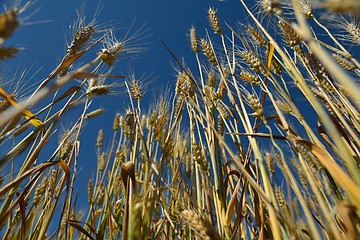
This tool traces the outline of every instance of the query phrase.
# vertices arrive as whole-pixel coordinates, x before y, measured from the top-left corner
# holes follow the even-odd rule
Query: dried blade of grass
[[[175,223],[174,225],[173,221],[169,215],[169,214],[164,206],[161,204],[162,211],[164,211],[164,214],[167,220],[167,222],[168,220],[171,226],[178,238],[179,239],[181,239],[181,235],[180,237],[178,230],[176,228]]]
[[[35,127],[39,127],[43,125],[43,122],[40,120],[33,114],[28,110],[26,109],[25,108],[22,112],[25,118],[30,121],[30,123],[34,125]],[[0,95],[13,106],[17,108],[20,106],[0,87]]]
[[[25,239],[25,236],[27,228],[26,221],[26,205],[25,200],[23,195],[17,192],[16,193],[16,194],[19,200],[19,205],[21,217],[20,237],[21,240]]]
[[[226,210],[225,219],[226,223],[225,226],[227,227],[231,227],[232,215],[234,211],[238,193],[238,190],[241,184],[241,178],[239,178],[236,186],[230,199]],[[245,191],[243,190],[241,195],[242,197]]]
[[[52,100],[54,101],[50,104],[53,105],[70,95],[81,90],[81,87],[76,86],[72,86],[67,90],[59,97],[54,100]]]
[[[8,217],[11,217],[11,214],[21,199],[24,199],[24,195],[27,194],[27,193],[29,189],[34,183],[41,174],[42,173],[39,173],[35,176],[34,176],[24,188],[24,190],[19,194],[17,199],[12,202],[12,206],[11,204],[7,210],[6,208],[7,212],[6,211],[4,215],[1,216],[0,221],[0,228],[2,228],[5,223],[8,219]]]
[[[304,171],[302,171],[308,182],[316,199],[319,206],[319,210],[317,215],[323,215],[325,219],[324,222],[325,227],[319,222],[320,225],[336,239],[341,239],[340,234],[333,218],[331,209],[331,205],[326,197],[323,187],[324,183],[319,181],[316,173],[314,173],[307,159],[298,151],[298,158]],[[325,170],[326,174],[329,179],[330,184],[335,194],[339,194],[339,191],[330,174]]]
[[[308,148],[318,159],[326,169],[330,172],[333,177],[348,194],[353,205],[356,206],[358,213],[360,210],[360,189],[356,184],[341,168],[338,164],[319,147],[312,143],[302,139],[298,139],[300,140],[296,140]]]
[[[59,163],[59,165],[63,170],[65,174],[66,178],[66,183],[68,187],[70,183],[70,170],[69,166],[64,160],[60,159],[58,165]]]
[[[28,155],[25,161],[21,167],[19,173],[18,171],[18,176],[22,176],[23,173],[28,171],[36,160],[40,152],[43,148],[52,134],[53,126],[50,126],[42,137],[40,141]],[[1,207],[0,214],[0,215],[6,211],[7,205],[8,207],[10,203],[13,195],[14,195],[15,191],[15,189],[19,186],[18,185],[13,186],[14,190],[12,191],[11,192],[9,196],[7,196]],[[35,139],[34,144],[37,143]],[[36,136],[39,137],[39,134]],[[17,183],[20,184],[20,183],[21,182]]]
[[[49,80],[53,78],[57,75],[62,71],[68,68],[78,59],[87,51],[85,50],[82,51],[77,53],[69,56],[70,55],[65,55],[65,56],[60,63],[49,75],[47,79]]]
[[[128,184],[128,181],[130,180],[130,178],[134,188],[135,188],[135,182],[136,184],[135,175],[135,166],[133,161],[127,161],[129,162],[124,162],[122,165],[121,172],[121,176],[123,183],[125,187],[126,189]]]
[[[35,140],[33,146],[33,147],[26,158],[17,175],[18,177],[22,177],[25,172],[31,171],[32,167],[34,163],[37,159],[41,151],[53,133],[52,131],[54,126],[55,125],[51,125],[46,131],[45,133],[39,141]],[[2,204],[0,211],[0,216],[2,216],[8,208],[17,189],[21,183],[21,180],[14,185],[13,184],[12,188]],[[38,133],[37,137],[40,138],[40,136]],[[2,195],[1,193],[0,196]]]
[[[102,77],[111,78],[126,78],[126,76],[115,75],[107,74],[99,74],[91,72],[92,73],[80,72],[78,73],[77,73],[72,77],[75,78],[85,79],[96,78]]]
[[[45,162],[40,164],[25,172],[17,177],[12,181],[4,186],[0,189],[0,196],[4,195],[6,193],[12,188],[18,184],[26,178],[39,172],[43,172],[46,169],[58,163],[56,162],[58,161],[55,161],[51,162]]]
[[[12,159],[24,151],[28,146],[32,144],[36,137],[36,133],[38,132],[38,129],[35,130],[25,137],[18,143],[4,156],[0,159],[0,167],[5,166],[8,162],[8,161]]]
[[[81,222],[74,220],[69,220],[69,224],[73,227],[77,229],[78,231],[82,233],[87,237],[92,240],[95,240],[89,232],[87,231],[79,224]]]
[[[341,221],[344,227],[344,231],[345,233],[346,239],[353,240],[359,239],[359,233],[356,225],[360,224],[359,223],[359,218],[356,213],[356,208],[350,204],[350,203],[345,200],[338,203],[337,203],[336,207],[335,207],[340,215],[341,215],[342,221]]]
[[[45,163],[39,164],[39,165],[19,176],[17,178],[0,189],[0,196],[4,195],[6,193],[11,189],[17,186],[21,181],[30,176],[34,175],[24,188],[23,192],[22,192],[16,200],[12,202],[11,206],[10,203],[4,202],[2,206],[0,217],[0,227],[2,227],[6,222],[11,213],[18,203],[19,199],[19,197],[24,195],[41,174],[44,170],[56,164],[58,162],[47,162]],[[13,198],[10,199],[13,200]]]
[[[267,58],[267,65],[268,71],[270,71],[273,57],[274,56],[274,52],[275,48],[273,44],[269,43],[268,45]]]

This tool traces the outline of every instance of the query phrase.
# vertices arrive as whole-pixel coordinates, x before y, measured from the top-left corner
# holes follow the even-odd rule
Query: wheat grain
[[[220,99],[224,98],[225,94],[226,94],[227,90],[224,80],[220,81],[218,88],[216,92],[216,96],[219,100]]]
[[[263,108],[258,97],[253,94],[248,94],[247,97],[248,102],[251,107],[255,112],[254,113],[255,116],[259,117],[263,117],[264,114],[263,109]]]
[[[115,132],[119,130],[120,122],[120,113],[117,113],[114,118],[113,125],[113,131]]]
[[[119,57],[120,53],[124,57],[130,54],[135,56],[137,54],[146,50],[146,47],[143,46],[144,44],[137,43],[149,36],[145,35],[148,31],[145,27],[145,25],[142,26],[132,34],[131,31],[134,23],[134,21],[123,38],[119,40],[111,29],[103,41],[103,48],[99,54],[103,62],[110,66],[112,66]]]
[[[199,52],[198,41],[196,30],[194,26],[193,25],[190,29],[190,44],[192,51],[195,51],[193,52],[197,53]]]
[[[0,46],[0,61],[9,59],[14,58],[16,53],[18,53],[20,49],[19,48],[11,47],[6,47]]]
[[[97,197],[96,204],[99,206],[101,206],[104,202],[106,192],[106,188],[104,184],[101,184],[100,186],[99,195]]]
[[[96,143],[96,145],[99,149],[100,148],[103,146],[104,134],[102,129],[101,128],[98,132]]]
[[[282,8],[280,2],[276,0],[261,0],[261,6],[265,13],[270,14],[272,14],[281,15],[283,11],[282,12]]]
[[[193,158],[196,163],[200,166],[201,170],[207,172],[209,170],[209,166],[204,155],[204,153],[201,147],[197,144],[192,144],[192,148]]]
[[[313,18],[314,16],[310,3],[310,1],[308,0],[298,0],[299,5],[302,11],[306,18]]]
[[[268,168],[268,170],[270,174],[270,176],[274,176],[273,175],[275,172],[275,168],[274,161],[272,155],[268,152],[266,153],[265,154],[265,158]]]
[[[298,34],[289,24],[282,20],[279,20],[279,24],[282,30],[284,37],[285,40],[291,48],[292,48],[300,43],[302,39],[301,38]]]
[[[217,83],[217,81],[214,71],[210,71],[207,75],[207,82],[208,86],[212,89],[214,89]]]
[[[251,73],[247,71],[243,70],[242,70],[239,76],[242,79],[249,83],[256,85],[261,85],[261,81],[259,77],[258,76]]]
[[[357,44],[360,45],[360,28],[358,23],[354,22],[348,22],[346,26],[346,29],[349,34],[350,34],[350,38],[352,41],[352,42]]]
[[[296,170],[299,177],[301,183],[304,188],[308,188],[308,183],[307,185],[306,177],[304,171],[304,169],[299,165],[295,159],[291,159],[291,162],[294,167]]]
[[[44,177],[41,182],[36,188],[35,190],[33,202],[34,206],[37,206],[40,202],[41,200],[44,196],[46,190],[48,178],[46,177]]]
[[[323,64],[318,60],[314,54],[310,53],[308,58],[311,69],[312,68],[315,73],[316,80],[317,80],[322,88],[327,91],[331,93],[334,92],[334,89],[330,83],[330,82],[334,82],[333,81],[331,77],[328,73]]]
[[[176,93],[181,96],[186,97],[193,97],[195,93],[195,87],[189,76],[187,72],[179,72],[178,75],[178,77],[176,85]]]
[[[355,70],[356,68],[354,64],[350,61],[347,59],[343,57],[339,54],[333,53],[335,54],[332,54],[333,59],[342,67],[348,70]]]
[[[59,150],[58,155],[60,160],[66,160],[68,157],[73,145],[72,146],[72,142],[69,136],[68,137],[68,132],[65,132],[61,140],[60,141],[61,146]]]
[[[225,119],[229,118],[229,114],[223,105],[219,102],[216,104],[217,109],[222,117]]]
[[[93,97],[103,95],[107,95],[109,93],[110,87],[109,85],[96,85],[98,86],[90,87],[88,88],[86,92],[86,95],[89,97]]]
[[[131,93],[134,99],[136,99],[138,101],[143,97],[143,93],[142,88],[138,80],[134,79],[131,82]]]
[[[95,118],[102,114],[105,110],[102,108],[98,108],[100,109],[97,109],[85,115],[85,119],[90,119]]]
[[[53,169],[52,171],[51,169],[51,174],[50,178],[48,182],[48,186],[49,194],[51,197],[54,195],[56,188],[56,183],[58,175],[58,171]]]
[[[91,206],[93,202],[93,183],[91,179],[88,181],[87,193],[88,199],[88,200],[90,204]]]
[[[184,220],[187,225],[196,232],[201,239],[209,239],[207,240],[213,239],[217,240],[221,239],[219,235],[214,228],[209,222],[202,218],[195,212],[192,210],[183,210],[180,215]]]
[[[286,209],[287,208],[287,204],[284,194],[281,189],[282,188],[276,188],[275,191],[275,195],[277,202],[282,209]]]
[[[122,212],[123,211],[122,206],[123,204],[121,200],[119,200],[115,201],[115,203],[113,213],[115,219],[118,220],[120,219]]]
[[[208,40],[204,39],[201,39],[200,41],[203,51],[204,54],[207,58],[209,62],[215,65],[217,64],[216,58],[212,47]]]
[[[68,47],[67,52],[70,55],[74,55],[74,54],[79,52],[88,41],[91,37],[91,36],[95,31],[94,27],[92,25],[88,25],[78,30],[75,35],[72,41]]]
[[[203,90],[204,96],[203,95],[203,100],[205,104],[210,111],[212,111],[214,107],[214,101],[215,103],[217,96],[216,98],[216,93],[214,93],[212,89],[208,86],[205,86]]]
[[[104,170],[106,163],[106,157],[107,159],[106,152],[105,154],[104,152],[100,154],[98,158],[98,171],[101,172]]]
[[[277,102],[275,102],[280,109],[284,112],[289,114],[292,113],[292,112],[291,108],[289,104],[283,101],[277,100],[275,101]]]
[[[222,32],[220,25],[220,22],[218,18],[216,10],[214,8],[210,7],[208,11],[208,16],[210,24],[212,28],[216,34],[221,34]]]
[[[275,73],[276,74],[280,76],[282,75],[282,67],[278,60],[274,57],[273,56],[271,63],[271,67]]]
[[[261,46],[266,47],[268,43],[267,43],[266,39],[262,36],[262,34],[257,31],[252,27],[248,27],[247,30],[247,31],[259,46]]]
[[[0,112],[6,110],[10,105],[11,107],[11,103],[6,99],[2,98],[0,101]],[[11,100],[15,100],[15,94],[9,94],[9,96]]]
[[[217,130],[220,135],[220,136],[224,136],[224,122],[223,117],[219,115],[217,119]]]
[[[257,73],[259,73],[263,71],[262,63],[259,57],[253,53],[248,51],[244,51],[246,50],[242,51],[241,50],[240,54],[242,57],[249,65],[252,69],[254,71]]]

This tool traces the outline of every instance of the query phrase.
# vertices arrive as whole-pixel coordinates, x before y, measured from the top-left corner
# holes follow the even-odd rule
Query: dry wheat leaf
[[[66,177],[66,183],[68,187],[70,183],[70,169],[68,165],[65,161],[61,159],[59,162],[60,167],[64,170]]]
[[[90,239],[95,240],[91,235],[90,233],[86,231],[83,227],[79,225],[77,221],[71,220],[69,220],[69,224],[73,227],[75,228],[79,231],[85,235]]]
[[[271,69],[271,65],[273,57],[274,51],[275,49],[273,44],[269,43],[268,45],[267,58],[267,67],[269,71]]]
[[[135,167],[133,162],[132,161],[129,161],[122,163],[121,175],[122,179],[123,182],[125,187],[127,187],[127,182],[129,178],[129,176],[132,181],[133,186],[135,189]]]
[[[44,171],[45,169],[54,165],[58,163],[55,161],[53,162],[46,162],[42,163],[35,167],[27,171],[20,176],[15,179],[0,189],[0,196],[4,195],[7,192],[13,187],[19,183],[24,179],[27,177],[29,177],[32,175],[36,174],[36,173]]]
[[[353,204],[359,209],[360,209],[360,190],[359,188],[354,182],[336,163],[333,159],[329,157],[325,151],[321,148],[310,142],[306,140],[300,139],[295,139],[299,142],[307,147],[311,152],[311,153],[315,155],[321,163],[332,175],[335,181],[339,183],[339,184],[347,193],[351,199]]]
[[[29,110],[26,109],[22,111],[22,112],[25,118],[32,124],[36,127],[42,126],[43,124],[43,122],[37,118],[34,114],[29,111]],[[0,87],[0,95],[5,99],[13,106],[19,108],[20,106]]]
[[[18,203],[19,203],[19,207],[21,216],[21,230],[20,228],[21,234],[21,238],[19,239],[25,239],[26,225],[26,205],[25,200],[23,194],[21,194],[18,192],[16,192],[16,194],[19,200]]]

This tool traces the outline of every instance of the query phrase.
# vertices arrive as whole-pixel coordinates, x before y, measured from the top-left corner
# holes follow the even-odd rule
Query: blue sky
[[[141,53],[137,59],[129,58],[125,61],[120,61],[114,73],[126,75],[130,69],[136,72],[136,76],[148,76],[148,94],[149,98],[155,90],[157,96],[159,91],[170,85],[173,86],[176,80],[173,67],[174,61],[161,43],[161,40],[165,42],[178,58],[184,58],[187,66],[196,66],[195,58],[190,49],[188,35],[189,29],[193,25],[197,28],[200,38],[206,35],[205,28],[210,28],[207,19],[207,10],[211,6],[219,9],[219,15],[222,21],[233,23],[241,19],[243,11],[239,1],[170,1],[162,0],[154,1],[136,0],[118,1],[104,0],[100,1],[88,0],[85,5],[86,20],[91,21],[99,5],[103,7],[96,17],[96,23],[101,25],[101,27],[112,26],[117,29],[114,34],[121,39],[133,21],[135,22],[130,34],[146,23],[145,29],[148,29],[146,38],[139,42],[146,45],[148,51]],[[8,45],[14,45],[25,49],[18,55],[16,61],[20,60],[26,68],[32,65],[32,69],[43,68],[34,78],[35,81],[40,81],[52,70],[65,54],[67,43],[71,41],[69,26],[76,20],[76,9],[79,9],[83,1],[73,1],[69,0],[59,1],[50,1],[38,0],[23,13],[24,24],[20,28],[8,42]],[[100,45],[94,48],[101,49]],[[125,100],[124,96],[120,99]]]
[[[159,40],[161,39],[166,42],[176,55],[187,59],[191,56],[187,35],[189,28],[193,25],[197,27],[200,35],[205,36],[204,27],[208,28],[207,11],[210,6],[218,7],[221,19],[233,22],[239,19],[241,11],[240,2],[235,0],[222,2],[214,1],[167,1],[163,0],[153,1],[135,0],[119,1],[104,0],[100,1],[87,1],[85,7],[85,13],[89,22],[100,4],[104,6],[96,18],[99,25],[105,23],[120,28],[116,34],[120,37],[135,18],[135,28],[145,24],[152,35],[142,41],[147,44],[150,51],[141,54],[141,58],[131,61],[131,66],[137,72],[155,72],[155,76],[158,76],[160,82],[168,81],[166,74],[170,73],[169,63],[171,59]],[[64,54],[66,47],[66,41],[70,39],[68,26],[76,19],[76,11],[81,5],[82,1],[50,1],[38,0],[23,13],[23,18],[29,18],[24,21],[25,25],[17,32],[11,40],[18,45],[25,48],[23,54],[24,58],[39,66],[43,66],[43,72],[50,71]]]

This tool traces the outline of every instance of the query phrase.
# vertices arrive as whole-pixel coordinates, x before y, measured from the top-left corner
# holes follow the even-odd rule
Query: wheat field
[[[360,239],[360,89],[359,85],[360,65],[358,60],[360,43],[360,5],[357,0],[327,1],[293,0],[258,0],[253,4],[240,0],[238,4],[247,13],[238,24],[231,25],[221,19],[228,13],[219,11],[213,5],[207,9],[208,26],[190,26],[183,43],[190,49],[197,64],[190,66],[166,43],[162,43],[175,67],[176,81],[170,92],[160,95],[150,105],[143,102],[148,78],[136,78],[135,70],[124,76],[111,73],[112,67],[121,63],[121,55],[142,54],[148,31],[143,26],[118,37],[116,29],[79,15],[72,25],[72,37],[59,64],[25,97],[1,82],[0,137],[0,234],[3,239],[327,239]],[[6,44],[15,31],[21,31],[21,16],[34,2],[21,3],[17,1],[0,14],[0,62],[11,61],[23,49]],[[112,131],[84,128],[88,121],[98,121],[105,108],[93,109],[89,106],[103,96],[110,96],[117,87],[111,79],[121,82],[127,101],[126,111],[113,114]],[[80,136],[88,131],[97,131],[97,139],[93,144],[97,160],[96,176],[92,178],[78,168],[87,161],[80,156]],[[78,193],[85,190],[76,188],[78,177],[88,181],[86,206],[78,205]],[[60,121],[69,117],[70,109],[78,109],[81,114],[72,120],[64,131]],[[198,28],[206,31],[205,35],[198,34]],[[44,151],[50,156],[44,160]]]

